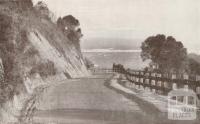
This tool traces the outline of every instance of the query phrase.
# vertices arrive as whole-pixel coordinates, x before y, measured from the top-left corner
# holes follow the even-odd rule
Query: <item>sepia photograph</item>
[[[0,124],[200,124],[200,0],[0,0]]]

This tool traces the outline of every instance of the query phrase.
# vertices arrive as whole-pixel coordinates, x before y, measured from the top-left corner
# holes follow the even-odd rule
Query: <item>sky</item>
[[[195,52],[200,54],[200,0],[43,0],[47,4],[51,11],[55,13],[57,17],[71,14],[79,20],[81,25],[80,26],[84,35],[83,41],[92,38],[107,38],[134,39],[138,39],[142,41],[146,39],[147,37],[158,34],[163,34],[175,37],[177,41],[182,41],[184,45],[188,50],[190,52]],[[39,0],[33,0],[35,2]]]

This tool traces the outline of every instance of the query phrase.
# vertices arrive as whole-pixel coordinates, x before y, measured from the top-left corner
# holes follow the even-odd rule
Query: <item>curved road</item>
[[[34,119],[35,122],[42,124],[142,124],[149,123],[147,124],[166,123],[178,123],[171,121],[167,120],[162,113],[157,112],[155,108],[150,105],[145,105],[149,103],[144,103],[138,100],[133,98],[129,99],[125,94],[118,92],[113,89],[106,86],[106,80],[112,75],[105,74],[103,75],[96,75],[89,78],[79,79],[67,80],[56,86],[49,88],[48,89],[41,98],[38,108],[41,110],[36,112]]]

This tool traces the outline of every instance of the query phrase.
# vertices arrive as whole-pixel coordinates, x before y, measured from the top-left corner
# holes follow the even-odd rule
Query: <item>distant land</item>
[[[189,56],[187,57],[191,58],[200,63],[200,55],[193,53],[191,53],[187,55]]]
[[[141,52],[141,50],[140,49],[136,50],[121,50],[113,49],[109,48],[111,49],[82,49],[82,52],[86,53],[87,51],[88,53],[91,52],[106,53],[110,53],[108,52],[113,53],[113,52],[116,53],[121,53],[119,52],[123,53],[121,52],[125,53],[136,52]]]
[[[123,39],[115,38],[117,39],[113,38],[92,38],[88,39],[84,39],[82,42],[81,46],[83,50],[89,50],[94,49],[92,50],[97,49],[95,50],[99,49],[104,50],[102,49],[107,50],[140,50],[140,47],[143,40],[135,39]]]
[[[106,52],[106,51],[109,52],[112,50],[113,52],[117,52],[114,50],[120,50],[122,52],[123,52],[122,50],[129,50],[124,52],[129,52],[133,50],[133,52],[140,50],[141,51],[140,47],[142,42],[145,40],[143,39],[128,39],[112,38],[90,38],[88,39],[83,39],[81,43],[81,47],[83,52],[88,52],[96,50],[103,52],[103,51]],[[193,53],[199,55],[200,55],[200,51],[198,50],[189,49],[187,46],[185,46],[188,50],[189,55],[191,53]]]

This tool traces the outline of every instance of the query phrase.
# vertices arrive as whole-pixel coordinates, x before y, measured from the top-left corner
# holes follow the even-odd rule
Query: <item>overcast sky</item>
[[[138,39],[142,40],[152,35],[160,34],[173,35],[177,40],[182,41],[189,51],[195,51],[200,53],[200,0],[42,0],[47,3],[50,9],[58,16],[62,16],[66,15],[71,14],[76,17],[80,21],[82,30],[84,35],[84,40],[91,38],[98,37],[115,38]],[[39,1],[35,0],[33,1]]]

